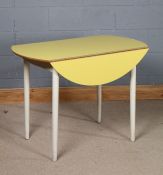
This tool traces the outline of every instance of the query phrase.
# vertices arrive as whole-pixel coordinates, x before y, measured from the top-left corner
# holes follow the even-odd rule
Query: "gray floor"
[[[59,126],[59,159],[55,163],[51,161],[51,106],[42,104],[40,105],[32,105],[31,114],[31,139],[28,141],[24,140],[23,105],[0,105],[0,175],[74,175],[163,175],[163,101],[138,101],[137,106],[137,139],[135,143],[131,143],[129,139],[129,103],[121,101],[114,101],[112,102],[103,102],[103,120],[100,125],[95,122],[96,116],[96,103],[92,102],[61,103],[60,107]]]

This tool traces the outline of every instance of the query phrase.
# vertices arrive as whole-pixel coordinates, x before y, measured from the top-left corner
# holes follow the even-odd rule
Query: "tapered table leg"
[[[30,118],[30,83],[29,78],[30,70],[30,66],[28,62],[24,60],[24,100],[25,116],[25,139],[29,139],[29,134]]]
[[[102,107],[102,85],[99,85],[97,88],[97,96],[98,110],[98,118],[97,122],[100,123],[101,123]]]
[[[53,161],[56,161],[57,159],[57,155],[58,139],[58,114],[59,98],[59,77],[56,71],[53,68],[52,73],[52,155]]]
[[[130,88],[130,123],[131,137],[131,141],[133,141],[134,143],[135,139],[135,130],[136,114],[136,67],[131,71],[131,75]]]

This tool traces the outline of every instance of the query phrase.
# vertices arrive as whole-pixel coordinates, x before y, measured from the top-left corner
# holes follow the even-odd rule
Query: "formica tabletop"
[[[100,35],[98,36],[93,36],[78,38],[60,40],[43,42],[38,43],[26,44],[16,45],[12,46],[12,51],[17,55],[21,57],[36,61],[51,62],[56,62],[65,60],[76,59],[94,56],[117,53],[131,51],[144,49],[148,49],[148,45],[143,42],[133,39],[125,37],[116,36],[108,35]]]

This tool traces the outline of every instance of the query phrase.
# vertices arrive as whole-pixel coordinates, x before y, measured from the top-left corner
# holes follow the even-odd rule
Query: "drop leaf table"
[[[25,138],[29,140],[29,130],[30,108],[30,84],[29,77],[30,63],[49,70],[52,72],[52,156],[53,162],[57,160],[58,127],[58,117],[59,95],[59,78],[58,74],[71,81],[82,85],[93,86],[97,86],[98,104],[98,118],[97,120],[100,124],[101,120],[102,90],[102,85],[111,82],[120,78],[126,74],[131,71],[130,90],[130,119],[131,141],[135,141],[135,123],[136,101],[136,68],[137,64],[141,61],[149,49],[147,44],[137,40],[129,38],[119,36],[105,35],[99,35],[97,36],[92,36],[70,39],[51,41],[37,43],[17,45],[12,46],[12,51],[18,56],[24,59],[24,81],[25,125]]]

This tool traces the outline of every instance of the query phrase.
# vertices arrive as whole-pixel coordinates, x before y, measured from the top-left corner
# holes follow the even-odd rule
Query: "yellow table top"
[[[78,38],[61,40],[51,41],[36,43],[28,44],[16,45],[12,46],[12,50],[16,55],[33,60],[37,61],[50,62],[56,62],[60,61],[80,58],[97,56],[122,52],[139,50],[148,48],[147,44],[137,40],[124,37],[107,35],[100,35],[98,36],[93,36]]]

